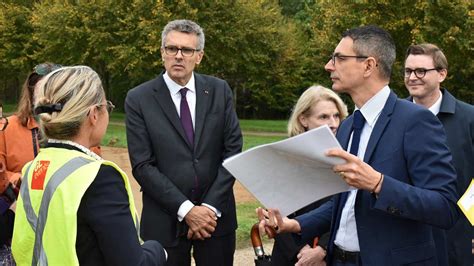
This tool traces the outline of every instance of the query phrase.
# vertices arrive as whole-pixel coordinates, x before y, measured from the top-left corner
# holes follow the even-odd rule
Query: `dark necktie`
[[[194,144],[194,132],[191,115],[188,103],[186,98],[186,94],[188,90],[187,88],[183,88],[179,91],[181,95],[180,112],[180,119],[186,135],[191,146],[195,145]]]
[[[360,138],[363,127],[365,123],[365,119],[360,110],[356,110],[354,113],[353,118],[353,127],[352,125],[353,131],[352,142],[351,144],[350,153],[356,156],[358,155],[358,153]]]

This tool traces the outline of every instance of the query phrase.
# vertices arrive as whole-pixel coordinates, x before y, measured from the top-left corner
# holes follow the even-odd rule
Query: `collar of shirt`
[[[370,99],[359,109],[363,115],[365,119],[367,124],[372,128],[373,128],[378,118],[381,113],[390,94],[390,87],[386,86],[376,94]],[[356,109],[357,111],[357,106]]]
[[[170,93],[172,96],[178,94],[179,94],[180,89],[184,88],[184,87],[188,88],[188,90],[194,93],[195,93],[195,84],[194,73],[192,73],[192,75],[190,79],[186,85],[184,86],[178,84],[170,78],[166,71],[163,75],[164,80],[167,86],[170,91]]]
[[[440,111],[441,104],[443,96],[443,93],[442,95],[441,90],[439,90],[439,96],[435,103],[430,107],[428,109],[436,116]],[[416,103],[415,99],[413,97],[413,103],[417,104]]]

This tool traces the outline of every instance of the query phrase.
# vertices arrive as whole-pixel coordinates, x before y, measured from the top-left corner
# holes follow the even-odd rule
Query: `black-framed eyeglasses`
[[[182,56],[188,57],[192,57],[196,51],[200,51],[201,50],[191,48],[183,47],[184,48],[179,48],[175,46],[165,46],[164,49],[166,54],[169,55],[173,56],[177,55],[178,51],[181,51]]]
[[[8,119],[5,117],[3,117],[3,106],[4,105],[0,104],[0,131],[1,131],[5,130],[8,124]]]
[[[57,69],[62,68],[62,65],[57,64],[43,63],[42,64],[36,65],[33,70],[34,72],[35,73],[41,76],[44,76]]]
[[[429,69],[421,68],[412,69],[408,68],[406,68],[403,70],[403,74],[405,78],[409,78],[413,72],[417,78],[420,79],[424,78],[427,72],[435,70],[437,71],[440,69],[438,68],[433,68]]]
[[[336,62],[336,57],[339,60],[343,60],[347,58],[365,59],[369,58],[368,57],[368,56],[350,55],[344,55],[337,53],[335,53],[331,55],[330,59],[334,67]]]
[[[105,101],[107,102],[103,104],[97,104],[96,106],[100,107],[105,106],[108,113],[111,114],[115,107],[115,106],[112,102],[108,100],[109,101]]]

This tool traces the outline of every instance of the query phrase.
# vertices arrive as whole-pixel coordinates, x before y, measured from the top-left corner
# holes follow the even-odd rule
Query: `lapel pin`
[[[204,90],[205,95],[206,94],[209,94],[209,91],[208,90]]]

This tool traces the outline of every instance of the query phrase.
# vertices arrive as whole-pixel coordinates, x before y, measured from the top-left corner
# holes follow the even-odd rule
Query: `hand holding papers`
[[[283,217],[311,203],[330,195],[349,190],[348,186],[341,177],[332,171],[332,166],[343,163],[342,159],[335,157],[328,157],[324,155],[328,149],[341,147],[327,125],[326,125],[288,139],[277,142],[256,147],[234,156],[224,161],[223,166],[265,206],[269,208],[279,208]]]

